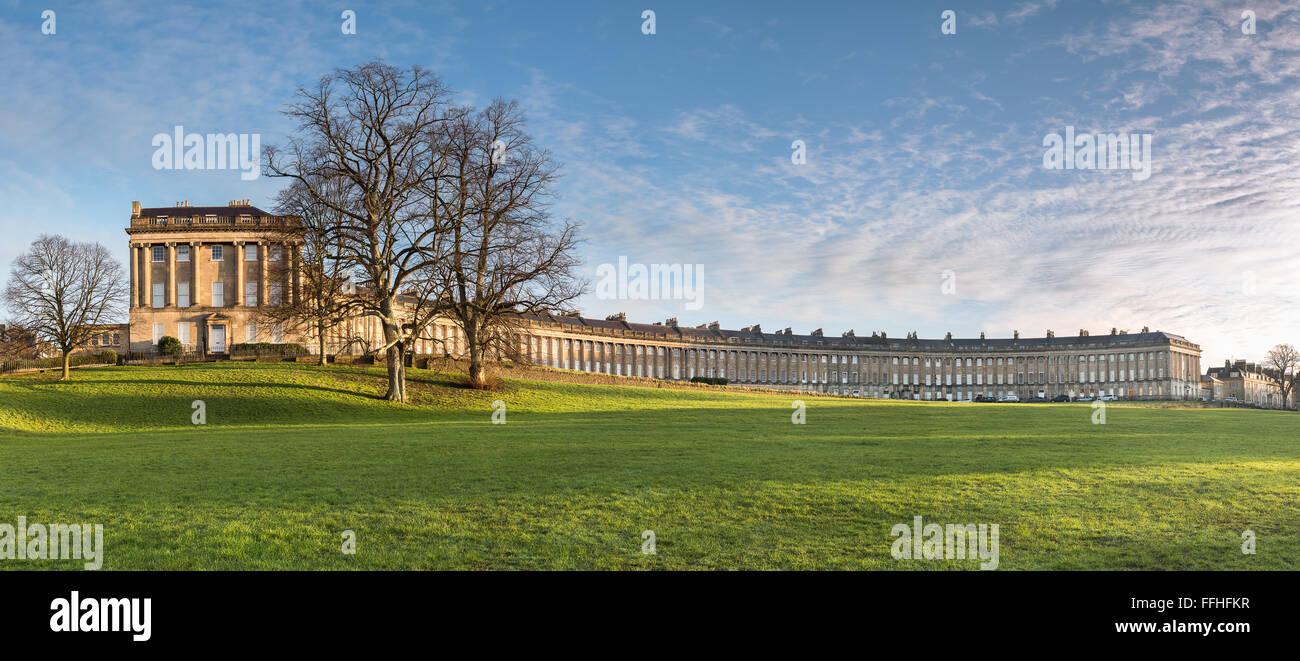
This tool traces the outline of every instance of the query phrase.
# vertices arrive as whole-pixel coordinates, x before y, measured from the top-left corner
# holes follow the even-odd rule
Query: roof
[[[1169,340],[1193,344],[1182,336],[1162,331],[1079,336],[1065,336],[1030,338],[919,339],[872,336],[835,336],[760,332],[749,329],[735,330],[712,327],[702,328],[628,322],[622,319],[600,319],[546,313],[539,315],[524,315],[530,319],[583,328],[629,331],[676,337],[693,338],[704,341],[782,343],[811,348],[820,347],[835,349],[868,348],[886,348],[897,351],[918,350],[976,350],[1001,349],[1009,351],[1052,349],[1060,349],[1068,347],[1117,349],[1163,343]]]
[[[240,215],[261,216],[274,216],[252,205],[241,205],[239,206],[178,206],[155,208],[142,208],[140,214],[141,218],[172,217],[187,217],[212,215],[219,216],[236,216]]]

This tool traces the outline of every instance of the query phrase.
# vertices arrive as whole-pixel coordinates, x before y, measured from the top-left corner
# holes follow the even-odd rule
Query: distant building
[[[1093,336],[1083,329],[1077,336],[1056,337],[1050,330],[1041,338],[1013,338],[922,339],[912,332],[904,338],[888,338],[882,332],[860,337],[849,330],[838,337],[824,336],[819,329],[807,335],[794,335],[789,328],[770,334],[756,326],[735,330],[722,329],[716,322],[691,328],[679,326],[676,319],[650,324],[628,322],[622,313],[600,320],[570,314],[529,318],[524,347],[532,362],[553,367],[609,374],[683,380],[698,376],[727,378],[731,384],[779,389],[855,395],[864,397],[939,400],[998,398],[1013,394],[1022,399],[1033,397],[1113,395],[1125,399],[1195,400],[1200,397],[1199,346],[1178,335],[1143,328],[1139,333],[1122,332]]]
[[[1259,365],[1242,360],[1225,360],[1223,367],[1212,367],[1207,370],[1207,376],[1222,382],[1222,396],[1214,399],[1240,402],[1266,408],[1284,408],[1281,390],[1269,374]]]
[[[1224,399],[1224,383],[1215,377],[1208,374],[1201,376],[1201,401],[1220,401]]]
[[[130,344],[129,335],[130,324],[100,324],[90,327],[95,332],[89,339],[74,351],[74,353],[87,352],[93,353],[108,350],[114,350],[120,354],[127,350]]]

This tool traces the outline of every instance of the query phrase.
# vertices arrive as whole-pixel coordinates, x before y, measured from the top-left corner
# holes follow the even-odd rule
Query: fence
[[[62,357],[50,357],[48,358],[26,359],[12,359],[0,361],[0,373],[6,373],[19,371],[45,369],[62,369],[63,361]],[[116,352],[109,351],[96,353],[79,353],[69,357],[69,366],[116,364],[118,360]]]

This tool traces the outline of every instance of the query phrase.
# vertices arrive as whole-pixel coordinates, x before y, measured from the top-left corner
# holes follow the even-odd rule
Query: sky
[[[419,64],[439,74],[461,103],[482,105],[497,97],[519,100],[534,138],[562,167],[553,214],[583,223],[582,274],[592,286],[578,307],[593,318],[625,311],[630,320],[780,329],[957,337],[1098,333],[1147,327],[1182,335],[1201,346],[1206,367],[1231,357],[1260,360],[1274,343],[1300,343],[1300,3],[1288,2],[693,2],[202,2],[0,2],[0,272],[42,232],[104,243],[125,263],[130,205],[217,204],[240,198],[268,210],[282,179],[243,180],[236,170],[160,170],[153,167],[153,135],[171,132],[260,134],[262,145],[282,143],[294,126],[280,113],[296,92],[332,70],[379,58],[401,67]],[[596,294],[598,268],[621,259],[633,264],[701,264],[704,295],[697,301],[608,299]],[[1126,134],[1150,140],[1149,177],[1127,169],[1052,169],[1045,165],[1046,144],[1069,128],[1077,135]],[[344,10],[355,12],[355,34],[343,34]],[[645,10],[654,11],[654,34],[647,34]],[[53,35],[41,13],[54,11]]]

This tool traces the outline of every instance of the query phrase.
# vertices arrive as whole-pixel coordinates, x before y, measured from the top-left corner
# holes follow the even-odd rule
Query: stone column
[[[138,307],[139,301],[139,285],[138,274],[139,250],[136,245],[132,244],[129,246],[130,258],[130,307],[134,308]]]
[[[176,269],[176,242],[167,242],[168,259],[168,270],[167,291],[165,295],[167,306],[176,307],[178,304],[176,284],[177,286]]]
[[[237,290],[235,300],[235,305],[241,307],[245,305],[244,291],[245,287],[244,242],[237,240],[234,244],[235,260],[237,275]]]
[[[151,308],[153,304],[151,275],[152,267],[152,249],[151,244],[147,243],[141,244],[144,254],[143,277],[143,282],[145,302],[142,307]]]
[[[268,258],[268,241],[259,241],[257,250],[259,265],[259,277],[257,297],[258,307],[266,307],[269,303],[267,296],[269,287],[267,282],[268,268],[267,262]]]
[[[293,246],[294,259],[292,263],[293,267],[292,276],[294,284],[293,304],[301,304],[302,288],[302,273],[303,269],[302,244],[300,243]]]
[[[192,280],[190,293],[192,306],[197,306],[201,305],[201,286],[202,278],[200,266],[200,256],[202,243],[197,241],[189,242],[190,250]]]

